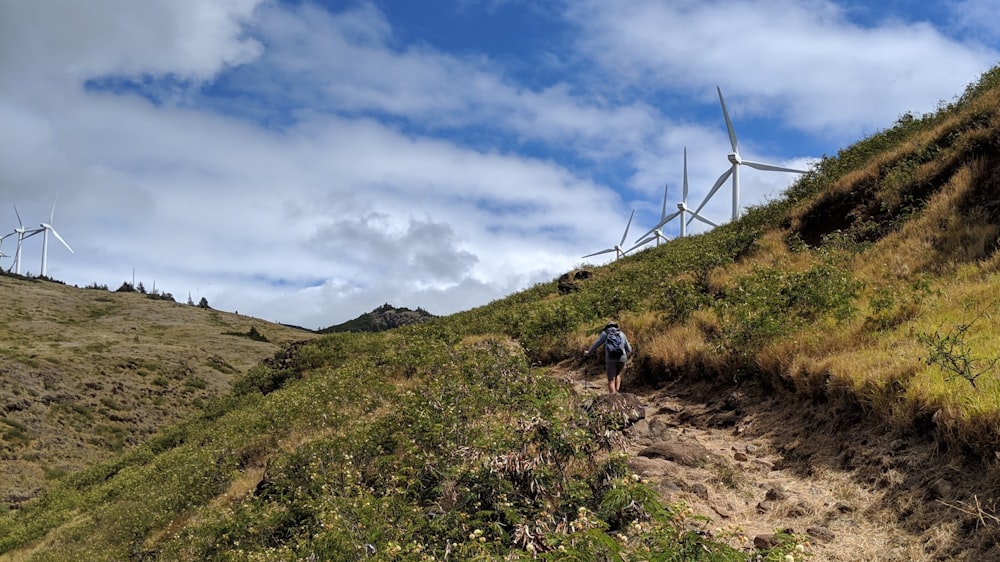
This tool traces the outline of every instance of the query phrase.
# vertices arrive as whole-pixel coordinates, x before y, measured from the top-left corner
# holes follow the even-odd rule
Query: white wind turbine
[[[730,168],[720,176],[695,212],[697,214],[728,178],[732,175],[732,219],[736,220],[740,215],[739,168],[741,164],[757,169],[767,171],[776,171],[796,173],[806,173],[806,171],[746,160],[742,159],[739,153],[736,135],[719,86],[717,89],[731,144],[732,152],[727,155],[731,164]]]
[[[677,205],[678,211],[668,215],[666,214],[667,194],[667,188],[665,188],[663,207],[661,213],[661,219],[659,223],[640,237],[636,245],[627,251],[631,251],[655,239],[658,245],[661,238],[666,241],[669,240],[662,232],[661,228],[676,217],[680,216],[680,237],[686,236],[686,228],[687,222],[686,217],[687,213],[691,213],[693,219],[697,219],[713,227],[717,225],[688,208],[686,203],[689,189],[687,167],[686,146],[683,153],[683,176],[682,199]]]
[[[686,228],[690,221],[696,219],[710,226],[715,227],[718,225],[699,214],[700,209],[693,211],[688,208],[686,203],[688,195],[688,181],[686,147],[684,149],[683,174],[683,194],[682,201],[677,204],[680,215],[680,236],[683,237],[687,235]],[[691,219],[684,220],[687,213],[691,213]]]
[[[43,240],[40,277],[46,277],[47,253],[48,235],[50,231],[71,253],[75,253],[72,249],[53,227],[51,223],[53,223],[55,203],[51,210],[49,223],[41,223],[41,230],[43,233]]]
[[[677,216],[680,212],[675,212],[667,216],[666,210],[668,197],[668,185],[665,185],[664,198],[659,222],[647,232],[640,236],[634,246],[626,251],[629,252],[646,244],[654,240],[656,241],[656,245],[659,246],[660,240],[669,241],[669,238],[664,235],[661,228],[666,225],[671,220]]]
[[[13,234],[18,234],[17,246],[15,254],[13,267],[15,274],[20,275],[20,266],[23,240],[41,232],[44,229],[36,229],[28,230],[24,227],[16,207],[14,204],[15,213],[18,219],[19,226],[15,228]]]
[[[581,257],[585,258],[608,253],[615,252],[617,259],[624,256],[628,251],[622,249],[622,246],[625,242],[632,220],[634,216],[635,210],[633,209],[620,242],[613,247],[589,254]]]

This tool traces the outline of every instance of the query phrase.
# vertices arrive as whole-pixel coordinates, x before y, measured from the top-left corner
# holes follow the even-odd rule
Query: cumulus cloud
[[[681,87],[695,95],[711,97],[714,91],[705,84],[719,84],[733,94],[737,112],[776,111],[784,116],[785,125],[815,134],[844,138],[885,125],[900,114],[900,107],[919,112],[932,111],[937,100],[950,98],[976,76],[995,62],[996,52],[953,40],[925,22],[892,21],[871,28],[852,22],[845,11],[832,2],[714,0],[702,2],[659,2],[652,0],[633,0],[613,5],[598,1],[574,2],[568,14],[581,28],[579,47],[611,73],[635,84],[652,82],[662,87]]]

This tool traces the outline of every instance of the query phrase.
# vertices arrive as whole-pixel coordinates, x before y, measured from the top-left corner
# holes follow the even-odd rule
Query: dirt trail
[[[634,394],[645,408],[645,418],[625,430],[621,446],[630,454],[633,471],[650,481],[666,503],[684,503],[696,514],[710,518],[702,527],[718,540],[742,549],[764,544],[778,530],[789,530],[808,539],[805,560],[846,561],[1000,560],[1000,525],[991,497],[1000,492],[983,469],[941,454],[931,439],[890,434],[855,407],[830,402],[806,403],[793,395],[679,380],[654,388],[637,386],[626,375],[621,392]],[[588,401],[607,390],[602,373],[581,372],[573,362],[566,362],[555,369]]]

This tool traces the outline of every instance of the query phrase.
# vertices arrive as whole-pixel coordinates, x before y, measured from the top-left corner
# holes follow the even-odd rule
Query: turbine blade
[[[71,247],[68,244],[58,233],[55,229],[50,226],[50,229],[53,235],[72,253],[75,253]]]
[[[616,251],[615,248],[610,248],[608,249],[607,249],[592,253],[581,257],[581,259],[584,258],[595,256]]]
[[[661,213],[661,219],[663,219],[666,215],[667,204],[668,198],[668,184],[665,184],[664,196],[662,208]]]
[[[16,204],[14,204],[14,209],[18,219],[19,225],[22,229],[23,227],[23,222],[22,222],[17,209]]]
[[[717,86],[717,89],[724,116],[733,152],[738,154],[737,142],[736,135],[726,107],[720,87]]]
[[[626,253],[630,252],[656,239],[655,235],[644,239],[638,242],[633,246],[624,252]]]
[[[691,221],[692,220],[696,219],[704,223],[713,227],[717,227],[718,225],[713,222],[706,219],[700,215],[698,214],[694,214],[693,213]],[[689,219],[689,223],[691,222]]]
[[[681,211],[675,211],[675,212],[665,217],[658,223],[653,227],[638,237],[637,236],[637,240],[644,238],[654,233],[654,231],[661,228],[679,215]]]
[[[736,165],[733,165],[725,172],[720,176],[696,210],[693,211],[693,214],[697,215],[712,197],[734,172]]]
[[[627,237],[628,231],[629,229],[634,216],[635,210],[636,209],[633,209],[630,216],[629,220],[620,242],[619,245],[620,246],[624,243]]]
[[[798,173],[802,174],[807,173],[805,170],[801,170],[783,167],[757,162],[745,160],[741,163],[755,169],[769,171],[776,171]]]

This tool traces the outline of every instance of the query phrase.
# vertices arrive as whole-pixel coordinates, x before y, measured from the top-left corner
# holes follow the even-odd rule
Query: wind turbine
[[[693,211],[689,209],[687,205],[688,189],[688,168],[687,163],[686,146],[684,149],[683,172],[683,188],[682,201],[677,204],[680,215],[680,236],[683,237],[687,236],[686,227],[690,221],[696,219],[710,226],[715,227],[718,225],[699,214],[700,208]],[[691,213],[691,219],[684,220],[687,213]]]
[[[15,204],[14,207],[15,213],[18,219],[19,226],[15,228],[13,234],[18,234],[17,246],[15,254],[13,267],[15,274],[20,275],[20,266],[23,240],[41,232],[44,229],[39,229],[27,230],[23,225]]]
[[[686,203],[689,189],[687,167],[686,146],[683,153],[683,176],[682,199],[677,205],[678,211],[668,215],[666,214],[667,194],[667,188],[665,188],[663,207],[661,213],[661,219],[659,223],[640,237],[638,243],[627,251],[630,251],[655,239],[659,246],[659,239],[669,240],[662,232],[661,228],[676,217],[680,216],[680,237],[686,236],[686,226],[688,221],[685,218],[687,213],[692,213],[692,219],[697,219],[713,227],[717,225],[688,208]]]
[[[666,212],[668,196],[668,185],[665,185],[664,196],[660,219],[658,223],[648,231],[642,235],[638,237],[637,241],[634,246],[626,251],[628,252],[640,247],[656,239],[656,245],[659,246],[660,240],[670,241],[663,233],[661,229],[671,220],[677,216],[680,212],[675,212],[669,215]]]
[[[42,223],[40,224],[43,235],[43,240],[40,277],[46,277],[47,253],[48,235],[50,231],[71,253],[74,253],[72,249],[58,233],[51,224],[53,222],[55,203],[51,210],[49,223]]]
[[[732,219],[736,220],[740,215],[739,168],[741,164],[757,169],[767,171],[778,171],[804,174],[807,171],[783,167],[743,159],[739,153],[736,135],[725,104],[721,89],[717,85],[717,89],[731,144],[732,152],[727,155],[731,164],[730,168],[720,176],[695,212],[697,214],[728,178],[732,175]]]
[[[625,255],[627,251],[622,249],[622,246],[625,242],[634,214],[635,210],[633,209],[620,242],[613,247],[589,254],[581,257],[585,258],[608,253],[615,252],[617,259]]]

